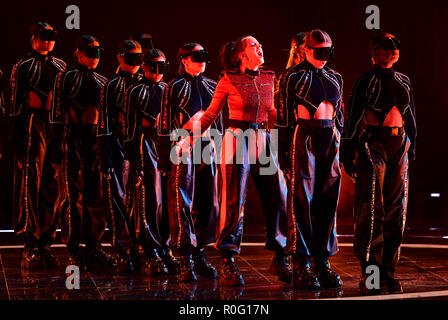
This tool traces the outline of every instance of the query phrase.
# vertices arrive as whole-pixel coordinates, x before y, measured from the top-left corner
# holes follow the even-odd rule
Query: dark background
[[[446,161],[447,157],[446,141],[447,91],[444,87],[448,70],[445,56],[448,51],[448,43],[444,34],[448,17],[448,5],[430,1],[421,1],[416,4],[406,1],[281,1],[204,1],[196,0],[174,1],[130,1],[37,1],[29,2],[16,0],[0,3],[0,31],[1,35],[0,64],[8,78],[14,63],[30,51],[29,28],[36,21],[47,21],[60,31],[54,54],[72,64],[76,36],[83,34],[91,34],[97,37],[105,48],[105,54],[97,71],[110,77],[116,68],[115,53],[118,44],[138,30],[152,34],[158,46],[166,55],[172,66],[169,74],[164,80],[171,80],[176,70],[175,58],[178,47],[187,42],[199,42],[209,51],[212,61],[205,72],[206,76],[216,79],[222,69],[217,61],[220,47],[226,42],[243,35],[254,35],[263,45],[266,65],[278,74],[283,70],[287,60],[290,38],[297,32],[320,28],[328,32],[332,38],[336,52],[335,59],[330,66],[340,72],[344,79],[344,98],[348,103],[354,81],[371,67],[368,42],[377,31],[365,28],[365,21],[368,16],[365,12],[367,6],[373,4],[380,7],[380,29],[397,35],[402,41],[401,57],[395,68],[411,77],[414,90],[418,126],[417,161],[411,163],[409,209],[407,224],[412,227],[448,227],[447,204],[448,184],[444,183],[447,177]],[[10,192],[8,186],[12,173],[7,154],[1,162],[0,185],[0,228],[10,228]],[[340,201],[338,226],[348,226],[352,224],[351,214],[353,186],[350,180],[344,175]],[[80,7],[80,30],[66,30],[65,25],[65,9],[70,3]],[[261,214],[256,194],[251,187],[249,192],[246,224],[256,224]],[[441,198],[430,198],[430,192],[440,192]]]

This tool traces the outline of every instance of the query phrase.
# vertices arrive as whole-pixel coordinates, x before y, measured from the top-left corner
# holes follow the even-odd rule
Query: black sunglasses
[[[316,60],[325,61],[329,61],[333,59],[334,57],[334,47],[310,47],[308,46],[309,49],[313,49],[313,56]]]
[[[210,62],[209,56],[207,51],[205,50],[194,50],[196,51],[192,51],[182,56],[183,59],[188,57],[190,56],[192,61],[197,63]]]
[[[163,74],[167,73],[169,65],[169,62],[165,61],[150,61],[144,64],[149,67],[149,71],[154,74]]]
[[[103,51],[104,51],[103,47],[99,46],[84,46],[78,51],[82,51],[85,55],[86,57],[94,59],[99,59],[101,56]]]
[[[375,49],[381,48],[386,51],[395,50],[400,50],[400,41],[396,38],[387,37],[378,42],[378,43],[375,47]]]
[[[142,64],[143,60],[143,53],[142,53],[123,52],[118,55],[122,56],[126,65],[134,66],[138,66]]]
[[[35,34],[35,36],[39,36],[37,37],[42,41],[55,41],[57,36],[57,31],[50,29],[44,29]]]

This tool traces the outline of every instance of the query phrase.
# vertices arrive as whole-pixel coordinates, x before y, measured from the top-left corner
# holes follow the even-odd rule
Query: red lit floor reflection
[[[80,290],[67,290],[65,284],[66,277],[63,266],[56,270],[29,271],[25,272],[20,269],[21,248],[6,248],[3,240],[0,247],[0,300],[26,300],[30,299],[47,300],[98,300],[125,299],[140,300],[146,299],[157,300],[287,300],[342,298],[351,298],[359,296],[358,284],[359,274],[358,263],[352,252],[351,241],[340,240],[340,252],[331,260],[334,268],[340,274],[344,284],[343,289],[323,289],[319,291],[307,291],[293,290],[291,286],[279,281],[267,271],[272,259],[272,253],[264,250],[262,242],[253,242],[245,240],[246,245],[242,249],[242,253],[236,260],[243,274],[246,284],[240,288],[221,288],[217,282],[201,279],[195,284],[178,284],[176,276],[149,276],[141,274],[116,275],[112,271],[102,270],[81,273]],[[431,242],[405,244],[402,249],[402,255],[397,271],[397,276],[402,282],[405,294],[401,298],[419,298],[408,294],[418,292],[422,293],[435,292],[435,294],[423,295],[424,298],[448,299],[448,242],[442,237],[437,241],[435,237]],[[219,255],[209,246],[207,250],[211,262],[218,266]],[[66,257],[65,248],[58,246],[53,249],[62,262]]]

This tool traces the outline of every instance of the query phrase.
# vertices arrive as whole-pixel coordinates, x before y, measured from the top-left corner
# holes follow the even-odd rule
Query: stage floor
[[[410,299],[448,299],[448,245],[445,239],[438,241],[421,241],[424,243],[404,243],[401,258],[397,271],[397,276],[402,282],[405,294],[360,297],[358,288],[359,270],[358,262],[353,254],[352,244],[349,238],[341,237],[339,253],[331,259],[333,267],[340,275],[344,283],[343,289],[323,289],[319,291],[307,291],[293,290],[291,286],[280,281],[268,272],[273,254],[263,249],[263,243],[245,241],[240,256],[235,259],[244,277],[246,285],[240,288],[220,288],[216,282],[200,278],[196,284],[182,284],[177,282],[176,276],[150,276],[142,274],[117,275],[110,271],[105,270],[86,272],[81,272],[80,290],[68,290],[65,285],[66,277],[64,267],[54,270],[30,271],[21,271],[20,264],[22,250],[19,245],[0,246],[0,300],[161,300],[293,300],[316,299],[369,299],[373,300]],[[66,251],[62,245],[54,245],[54,251],[62,262],[66,260]],[[207,251],[211,262],[218,265],[219,257],[212,247],[208,247]]]

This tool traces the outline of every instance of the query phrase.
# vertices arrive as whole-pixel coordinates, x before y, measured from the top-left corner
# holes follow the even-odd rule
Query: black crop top
[[[290,127],[294,127],[298,119],[297,110],[298,105],[303,105],[308,111],[312,119],[321,102],[326,101],[330,102],[334,107],[337,127],[341,132],[343,124],[342,97],[343,82],[341,75],[335,71],[327,67],[320,69],[316,68],[306,60],[299,64],[286,70],[282,75],[280,81],[279,94],[277,100],[277,126]]]
[[[411,158],[415,158],[416,140],[417,133],[416,122],[415,109],[410,79],[407,76],[392,69],[384,69],[376,65],[372,70],[365,74],[355,83],[348,111],[348,123],[345,131],[343,135],[343,143],[348,143],[352,140],[357,139],[360,133],[361,125],[364,116],[367,111],[373,112],[382,124],[388,113],[395,105],[402,116],[406,133],[412,143],[409,152]]]

